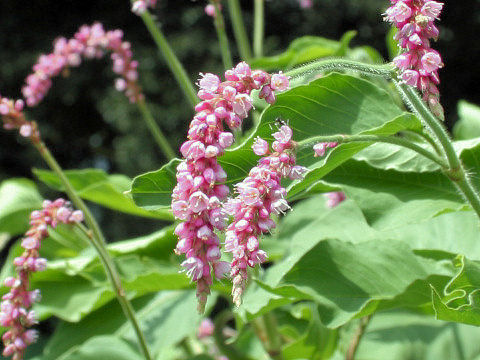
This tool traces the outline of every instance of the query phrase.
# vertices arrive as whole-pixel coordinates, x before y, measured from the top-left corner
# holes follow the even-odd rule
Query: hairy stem
[[[137,103],[143,118],[153,137],[155,141],[161,150],[168,160],[172,160],[176,157],[175,153],[169,143],[167,139],[154,119],[146,104],[145,100],[141,98]]]
[[[44,160],[48,165],[56,174],[59,178],[69,198],[76,207],[84,213],[85,221],[91,232],[91,236],[89,236],[91,243],[97,252],[101,261],[108,278],[125,315],[133,327],[139,343],[139,346],[146,360],[151,360],[151,358],[144,335],[140,328],[139,324],[132,306],[127,298],[122,286],[121,280],[115,265],[106,248],[106,242],[98,224],[89,209],[84,202],[76,193],[72,185],[58,163],[43,142],[39,142],[34,144]]]
[[[231,21],[232,21],[234,34],[240,54],[241,58],[247,62],[251,59],[252,55],[250,44],[245,27],[242,13],[240,5],[238,0],[228,0],[228,5]]]
[[[224,19],[223,14],[220,8],[219,2],[214,0],[210,0],[210,3],[215,7],[215,11],[214,22],[215,27],[219,41],[221,52],[223,64],[225,69],[229,69],[233,67],[232,59],[230,51],[228,38],[226,32]]]
[[[289,71],[285,74],[291,77],[298,77],[327,71],[346,70],[352,70],[364,74],[372,76],[380,76],[389,79],[392,77],[392,71],[393,65],[390,63],[383,65],[373,65],[344,59],[334,58],[335,59],[320,60],[301,66]]]
[[[395,85],[409,107],[422,121],[430,130],[436,138],[444,152],[449,165],[445,173],[449,178],[457,187],[468,202],[480,218],[480,197],[470,180],[458,155],[455,150],[453,143],[447,131],[437,118],[432,114],[415,89],[407,85],[396,80],[394,80]]]
[[[151,14],[146,10],[141,16],[142,19],[160,51],[163,55],[168,67],[173,74],[176,80],[190,104],[193,108],[199,101],[196,91],[183,66],[176,56],[162,32],[155,22]]]
[[[368,325],[372,318],[372,315],[370,315],[365,317],[360,320],[360,324],[353,338],[352,339],[345,358],[347,360],[354,360],[357,351],[360,343],[362,339]]]
[[[265,28],[264,17],[264,0],[254,0],[254,28],[253,45],[254,53],[255,57],[261,57],[263,54],[264,26]]]
[[[448,165],[442,158],[422,147],[406,139],[390,136],[368,135],[336,135],[332,136],[318,136],[299,142],[299,147],[302,148],[308,147],[318,143],[333,142],[343,143],[356,142],[377,142],[388,143],[407,148],[414,151],[436,163],[442,167],[442,169],[447,169]]]

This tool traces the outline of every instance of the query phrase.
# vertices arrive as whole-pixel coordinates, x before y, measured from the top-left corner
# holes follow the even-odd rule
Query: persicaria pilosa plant
[[[470,356],[470,338],[480,336],[480,315],[474,303],[480,287],[478,242],[480,134],[475,104],[459,103],[461,121],[456,125],[453,139],[442,123],[445,114],[440,103],[440,70],[448,63],[432,45],[441,36],[438,26],[442,11],[449,11],[440,1],[385,0],[383,18],[397,30],[389,45],[399,50],[390,63],[371,47],[352,45],[352,31],[338,41],[311,35],[294,41],[287,49],[281,37],[264,39],[279,26],[265,26],[265,15],[279,1],[254,0],[251,6],[238,0],[203,0],[181,14],[181,22],[164,21],[169,11],[178,11],[169,1],[131,0],[132,22],[144,23],[185,99],[154,94],[162,105],[151,107],[146,98],[164,81],[153,77],[152,56],[147,60],[133,56],[134,48],[122,30],[109,30],[98,22],[82,26],[70,37],[57,37],[50,52],[39,56],[19,92],[23,98],[0,96],[0,119],[4,130],[15,130],[22,144],[32,145],[50,170],[34,169],[35,178],[49,186],[48,192],[63,192],[68,200],[44,201],[39,190],[27,179],[9,179],[0,183],[0,242],[12,244],[2,274],[2,303],[0,309],[4,356],[19,360],[37,351],[35,358],[84,359],[110,356],[166,360],[210,359],[211,360],[273,359],[376,359],[383,355],[406,360],[414,345],[416,359],[458,360],[443,349],[455,343],[455,351]],[[159,168],[129,180],[126,176],[108,175],[101,168],[64,171],[53,155],[59,151],[51,131],[40,132],[48,119],[35,119],[33,108],[42,103],[59,76],[68,81],[86,59],[111,59],[115,88],[130,99],[116,112],[137,125],[142,118],[162,157],[152,156]],[[162,229],[150,235],[118,242],[106,237],[96,217],[104,224],[114,218],[98,207],[92,212],[84,200],[132,216],[148,218]],[[191,65],[203,72],[190,75],[176,56],[177,46],[196,31],[200,19],[215,29],[220,52],[213,51],[207,38],[182,45]],[[289,17],[306,19],[320,9],[321,2],[298,0],[280,5],[289,7]],[[159,23],[165,22],[165,30],[189,24],[188,35],[177,36],[173,47]],[[143,222],[125,222],[131,234],[142,228]],[[139,141],[138,154],[148,156],[148,142]],[[429,345],[422,339],[411,340],[411,333],[428,334]],[[173,128],[188,130],[177,139]],[[156,120],[180,119],[175,125]],[[113,106],[101,106],[107,115]],[[208,52],[197,52],[208,43]]]

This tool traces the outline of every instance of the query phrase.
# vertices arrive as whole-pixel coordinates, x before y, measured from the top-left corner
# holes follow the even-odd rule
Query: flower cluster
[[[116,90],[125,92],[126,96],[133,102],[138,101],[142,95],[137,82],[138,75],[137,70],[138,62],[132,59],[131,43],[123,41],[123,34],[122,30],[105,31],[101,23],[96,23],[91,26],[83,25],[72,39],[59,38],[55,41],[53,53],[44,54],[39,57],[38,61],[33,67],[33,73],[26,78],[26,83],[21,90],[28,106],[36,106],[45,97],[52,85],[52,78],[66,72],[67,68],[80,66],[83,58],[91,59],[103,57],[106,51],[112,52],[111,57],[113,64],[113,71],[120,76],[115,83]]]
[[[331,192],[324,195],[327,197],[327,202],[326,204],[328,208],[333,208],[337,206],[346,199],[345,193],[341,192]]]
[[[137,0],[133,2],[132,7],[132,12],[139,16],[143,14],[149,8],[153,8],[156,6],[157,0]]]
[[[26,330],[37,323],[35,312],[29,308],[40,299],[40,290],[29,291],[29,278],[32,273],[46,269],[46,259],[39,257],[39,250],[42,242],[48,235],[48,226],[55,228],[58,223],[72,224],[83,221],[83,213],[79,211],[73,211],[69,203],[62,199],[54,201],[44,201],[42,210],[32,212],[30,216],[30,228],[21,242],[24,251],[21,256],[14,259],[18,277],[9,277],[4,281],[5,286],[10,287],[10,291],[2,297],[2,302],[0,308],[0,325],[10,329],[1,336],[5,346],[3,356],[13,356],[13,360],[22,360],[25,348],[36,340],[37,334],[35,330]]]
[[[186,259],[182,265],[190,278],[197,283],[197,296],[199,303],[199,311],[203,312],[212,281],[211,271],[213,270],[216,278],[221,279],[229,270],[228,263],[220,261],[220,241],[214,230],[223,230],[226,225],[226,217],[222,209],[222,204],[229,192],[228,186],[224,185],[227,175],[216,159],[234,142],[234,135],[225,128],[225,123],[231,130],[239,128],[253,106],[250,94],[252,90],[260,90],[259,96],[271,103],[275,101],[274,90],[282,91],[288,88],[288,78],[282,74],[271,75],[262,71],[252,71],[247,63],[241,62],[233,69],[225,71],[225,81],[221,82],[219,77],[213,74],[203,74],[198,84],[200,88],[198,95],[203,101],[195,107],[196,114],[189,127],[188,140],[179,148],[185,159],[177,168],[177,184],[172,195],[172,209],[175,216],[183,222],[178,225],[175,232],[180,239],[175,250],[177,254],[186,254]]]
[[[3,128],[7,130],[19,130],[19,132],[23,137],[31,139],[34,143],[40,141],[40,134],[36,123],[34,122],[27,121],[23,113],[24,105],[24,101],[20,99],[15,101],[7,98],[3,98],[0,94],[0,118],[3,124]]]
[[[402,72],[401,78],[405,83],[416,87],[422,91],[424,100],[428,103],[433,112],[438,116],[443,117],[443,110],[439,102],[439,92],[437,86],[440,81],[438,73],[438,69],[444,66],[440,54],[430,47],[430,39],[438,39],[439,31],[434,23],[439,17],[443,7],[442,3],[436,1],[416,0],[391,0],[392,6],[388,8],[385,14],[385,19],[397,27],[399,31],[396,36],[400,46],[405,51],[393,60],[395,64]]]
[[[233,285],[232,294],[234,303],[239,306],[248,278],[247,268],[263,263],[267,258],[267,254],[259,248],[259,239],[262,234],[268,232],[275,227],[275,223],[271,218],[271,214],[281,214],[290,208],[285,198],[286,191],[281,184],[281,179],[286,176],[293,180],[302,178],[307,169],[296,164],[296,157],[295,153],[296,143],[292,141],[292,129],[286,125],[282,125],[277,133],[272,134],[276,140],[272,144],[273,152],[270,151],[268,142],[258,137],[253,146],[254,152],[258,155],[263,156],[256,167],[251,170],[246,178],[235,186],[237,194],[235,198],[229,199],[224,207],[227,213],[233,216],[235,220],[227,227],[225,243],[225,251],[232,253],[231,274]]]
[[[314,153],[314,157],[321,157],[325,155],[327,149],[330,148],[334,148],[339,145],[338,144],[337,142],[322,142],[324,143],[319,143],[313,146]]]

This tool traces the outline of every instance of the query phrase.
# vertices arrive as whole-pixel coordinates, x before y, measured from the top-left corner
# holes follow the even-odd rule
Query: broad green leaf
[[[464,100],[463,100],[458,103],[458,110],[459,120],[455,124],[453,131],[455,139],[458,140],[472,139],[470,138],[480,137],[480,107]]]
[[[337,327],[355,317],[368,314],[378,309],[405,306],[418,306],[427,304],[431,302],[429,284],[433,282],[437,286],[444,286],[453,274],[449,257],[437,259],[430,253],[418,254],[404,242],[395,239],[394,234],[380,232],[369,226],[364,217],[360,208],[352,201],[347,201],[332,210],[327,209],[324,203],[315,197],[298,205],[293,212],[286,217],[280,228],[278,238],[288,240],[290,244],[290,250],[287,257],[267,270],[260,284],[262,289],[253,287],[247,291],[241,311],[248,320],[274,308],[297,300],[312,300],[318,303],[322,323],[329,327]]]
[[[104,171],[97,169],[86,169],[82,170],[69,170],[64,172],[79,196],[86,200],[94,202],[111,209],[133,215],[139,216],[156,218],[166,220],[173,220],[172,213],[165,211],[150,212],[136,206],[130,197],[124,193],[129,190],[130,183],[130,179],[122,175],[107,175]],[[53,172],[44,170],[35,169],[34,172],[40,181],[57,190],[64,191],[63,186],[58,178]]]
[[[480,344],[475,340],[480,334],[480,329],[462,324],[455,324],[436,321],[431,317],[402,311],[398,312],[377,313],[372,319],[368,326],[359,346],[356,358],[374,360],[409,360],[413,359],[432,360],[463,360],[467,359],[478,360],[480,356]]]
[[[181,161],[177,159],[175,159],[163,166],[160,170],[143,174],[134,178],[130,192],[135,203],[139,206],[147,210],[152,211],[166,209],[170,209],[172,191],[176,184],[176,168]]]
[[[477,261],[472,261],[465,258],[462,254],[455,261],[458,272],[446,286],[442,294],[432,287],[432,292],[433,304],[437,319],[458,322],[478,326],[480,326],[480,263]]]
[[[356,31],[350,31],[345,34],[340,41],[335,41],[320,37],[310,36],[306,36],[296,39],[291,43],[286,51],[281,54],[275,56],[259,58],[252,61],[252,67],[256,68],[260,68],[267,71],[274,69],[284,69],[288,68],[321,58],[332,56],[339,56],[344,55],[352,38],[356,35]]]
[[[193,291],[165,291],[157,294],[147,295],[132,302],[142,329],[145,335],[150,349],[159,359],[170,346],[175,344],[185,337],[194,333],[197,329],[201,318],[196,309],[196,298]],[[89,339],[95,336],[111,334],[134,343],[136,339],[130,324],[126,319],[118,303],[112,302],[94,312],[78,323],[61,322],[45,349],[45,360],[62,358]],[[208,302],[207,309],[211,308],[215,302],[215,297],[211,297]]]
[[[296,310],[300,310],[303,314],[299,315],[309,320],[309,325],[304,334],[296,341],[284,346],[282,350],[282,355],[285,360],[302,358],[315,360],[330,359],[337,346],[338,338],[338,331],[328,329],[321,323],[317,308],[314,304],[310,303],[306,304],[302,303],[298,305]]]
[[[228,151],[219,160],[228,175],[227,183],[231,185],[242,180],[251,168],[256,164],[258,157],[253,154],[251,147],[255,137],[259,136],[271,140],[272,132],[278,118],[288,122],[294,132],[294,139],[298,141],[307,140],[313,136],[341,134],[380,134],[387,135],[411,128],[418,128],[420,124],[417,119],[408,114],[403,114],[387,93],[368,81],[347,75],[331,74],[305,85],[297,87],[278,96],[277,101],[273,106],[268,107],[262,115],[261,122],[254,132],[244,143],[233,149]],[[136,204],[150,210],[163,209],[169,206],[171,201],[170,195],[176,182],[175,175],[175,168],[178,163],[176,159],[158,171],[141,175],[134,180],[131,192]],[[318,182],[323,175],[369,145],[368,143],[360,144],[345,144],[332,151],[327,162],[323,159],[313,158],[313,151],[309,146],[298,153],[298,162],[315,170],[308,174],[305,180],[293,186],[291,190],[293,196],[300,195]],[[317,168],[324,168],[320,172]]]
[[[29,216],[32,211],[41,208],[43,200],[35,185],[31,180],[19,178],[17,179],[11,179],[3,181],[0,185],[0,234],[5,233],[11,236],[15,236],[24,232],[28,229]]]
[[[84,344],[80,346],[70,353],[58,358],[58,360],[96,360],[100,359],[105,360],[142,360],[143,358],[135,347],[135,346],[117,337],[108,335],[105,335],[92,338]]]

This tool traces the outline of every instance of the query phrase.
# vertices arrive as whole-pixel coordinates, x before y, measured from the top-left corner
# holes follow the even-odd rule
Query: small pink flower
[[[436,51],[432,50],[427,52],[422,56],[421,61],[424,70],[428,72],[429,73],[431,73],[437,70],[441,67],[443,66],[442,60],[439,53]]]
[[[198,338],[200,339],[211,336],[213,335],[215,328],[214,324],[211,319],[207,318],[203,319],[198,329],[197,334]]]
[[[200,89],[210,92],[215,92],[218,88],[220,84],[220,80],[218,76],[210,73],[206,73],[208,74],[199,74],[203,77],[199,80],[198,86],[199,84]]]
[[[289,80],[288,76],[285,75],[280,72],[280,73],[272,75],[271,82],[271,86],[272,90],[281,92],[287,90],[289,86]]]
[[[267,154],[269,150],[269,146],[268,142],[259,137],[258,136],[255,140],[253,146],[252,144],[252,148],[255,154],[261,156],[263,156]]]

